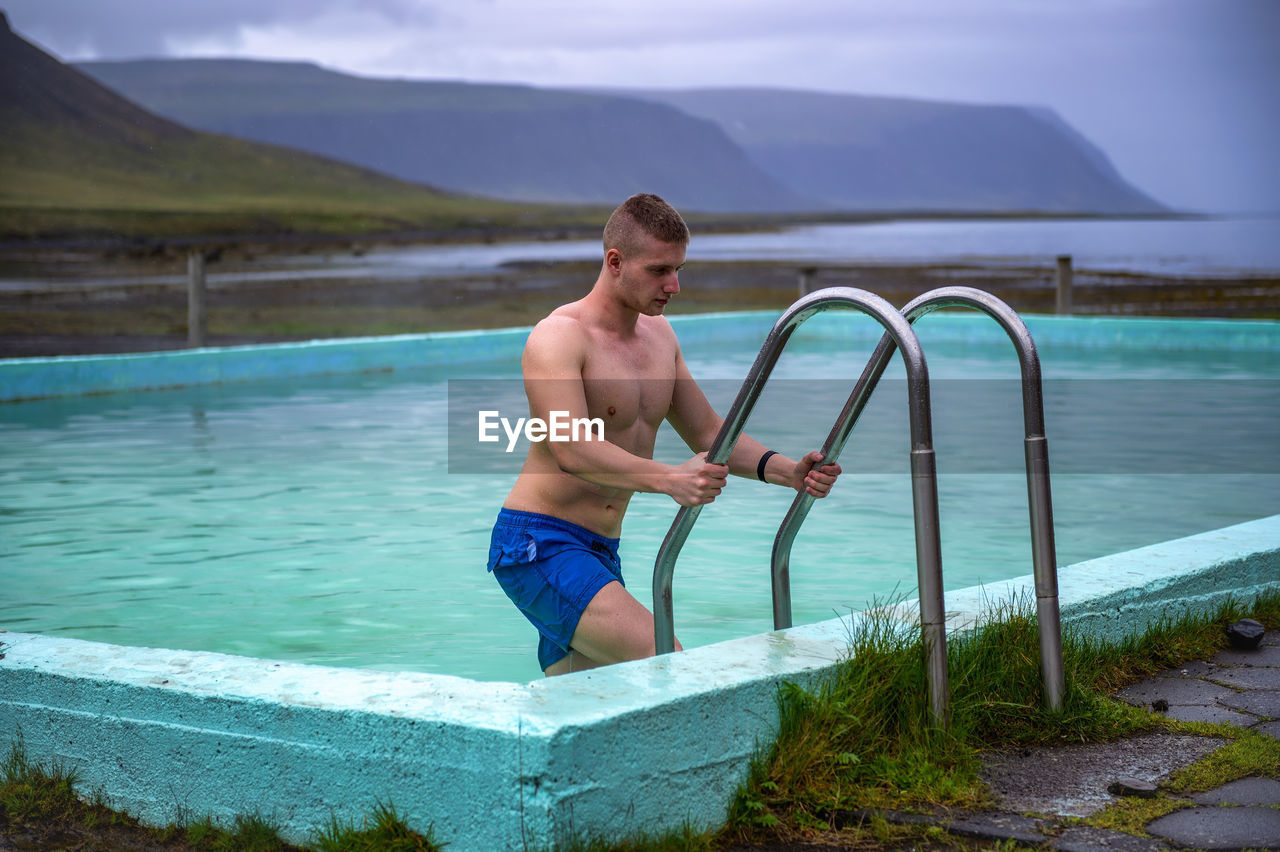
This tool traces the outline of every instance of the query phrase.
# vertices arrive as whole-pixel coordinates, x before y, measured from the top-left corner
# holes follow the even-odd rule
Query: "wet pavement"
[[[1007,841],[1071,852],[1168,850],[1186,848],[1210,850],[1280,850],[1280,766],[1272,767],[1268,776],[1242,778],[1201,793],[1174,793],[1161,787],[1171,774],[1224,746],[1226,739],[1159,732],[1139,735],[1111,743],[1023,749],[986,755],[983,775],[999,803],[996,811],[959,815],[940,824],[954,834],[986,841]],[[1280,631],[1269,631],[1255,650],[1226,650],[1209,659],[1166,671],[1122,690],[1116,697],[1182,721],[1225,722],[1280,738]],[[1146,824],[1147,838],[1079,824],[1077,818],[1098,813],[1124,796],[1162,797],[1182,800],[1186,805]]]

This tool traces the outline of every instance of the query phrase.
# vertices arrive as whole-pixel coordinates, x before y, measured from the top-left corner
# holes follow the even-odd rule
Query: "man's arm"
[[[684,506],[710,503],[720,492],[727,472],[722,466],[705,464],[705,453],[679,465],[669,465],[636,455],[607,440],[590,439],[586,434],[581,440],[547,441],[545,445],[561,470],[597,485],[625,490],[667,494]],[[552,412],[562,412],[571,421],[590,418],[581,374],[590,344],[578,321],[569,317],[551,316],[539,323],[528,338],[522,358],[522,369],[531,416],[550,422]]]
[[[676,352],[676,385],[668,420],[690,448],[697,452],[707,452],[725,421],[715,411],[692,376],[677,345]],[[805,491],[815,497],[825,497],[841,472],[839,464],[822,465],[822,453],[813,450],[797,462],[779,453],[770,456],[765,467],[765,482]],[[740,434],[727,463],[732,474],[748,478],[757,478],[759,463],[769,449],[745,433]]]

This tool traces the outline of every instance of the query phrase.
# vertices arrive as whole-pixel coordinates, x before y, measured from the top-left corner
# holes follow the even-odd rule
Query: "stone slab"
[[[1003,809],[1020,813],[1033,813],[1086,817],[1115,802],[1116,798],[1108,792],[1108,785],[1122,777],[1155,784],[1173,772],[1205,756],[1225,743],[1225,739],[1158,732],[1132,737],[1109,743],[1033,748],[983,755],[982,776]]]
[[[1213,724],[1231,724],[1243,727],[1249,727],[1259,722],[1259,717],[1239,712],[1217,704],[1210,705],[1171,705],[1163,715],[1182,722],[1201,722]]]
[[[1162,852],[1169,849],[1168,845],[1162,841],[1089,826],[1080,826],[1066,829],[1050,843],[1050,848],[1064,852]]]
[[[1223,665],[1238,666],[1257,666],[1280,667],[1280,644],[1268,644],[1264,637],[1264,644],[1252,651],[1230,650],[1223,651],[1213,657],[1212,661]],[[1276,675],[1280,678],[1280,672]]]
[[[1253,714],[1271,719],[1280,719],[1280,689],[1257,689],[1246,692],[1234,693],[1220,700],[1221,704]]]
[[[999,840],[1011,840],[1032,846],[1042,845],[1048,838],[1043,829],[1043,823],[1035,818],[1005,813],[978,813],[966,815],[942,826],[949,832],[959,836],[981,839]]]
[[[1254,730],[1269,736],[1280,739],[1280,721],[1264,722],[1251,728]]]
[[[1167,701],[1169,705],[1186,704],[1213,705],[1216,701],[1232,694],[1231,689],[1194,678],[1175,678],[1153,677],[1132,685],[1119,692],[1116,696],[1125,702],[1138,706],[1151,706],[1152,702],[1160,699]]]
[[[1195,795],[1191,800],[1202,805],[1263,805],[1280,806],[1280,782],[1272,778],[1254,776],[1235,780],[1212,790]]]
[[[1178,667],[1159,672],[1153,677],[1162,678],[1190,678],[1212,679],[1215,675],[1223,670],[1224,666],[1212,661],[1193,661]]]
[[[1250,689],[1280,689],[1280,669],[1267,667],[1245,667],[1221,667],[1216,673],[1211,676],[1213,681],[1237,688]]]
[[[1201,806],[1176,811],[1154,820],[1146,826],[1150,834],[1167,839],[1181,846],[1207,850],[1280,849],[1280,809],[1256,806],[1234,807],[1205,807]]]

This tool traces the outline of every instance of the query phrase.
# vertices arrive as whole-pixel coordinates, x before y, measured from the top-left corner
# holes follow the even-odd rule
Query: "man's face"
[[[630,307],[645,315],[651,316],[662,315],[669,299],[680,292],[678,272],[685,262],[686,246],[678,243],[667,243],[644,234],[639,246],[628,255],[619,254],[618,263],[620,291]]]

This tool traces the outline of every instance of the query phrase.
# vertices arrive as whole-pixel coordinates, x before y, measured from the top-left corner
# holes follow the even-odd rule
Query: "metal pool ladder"
[[[911,464],[921,622],[932,714],[943,725],[947,720],[948,691],[937,496],[927,369],[919,343],[909,325],[938,308],[963,306],[978,309],[995,319],[1010,337],[1018,353],[1022,379],[1026,462],[1041,661],[1046,706],[1055,713],[1061,709],[1064,689],[1054,538],[1039,359],[1034,343],[1023,322],[1009,306],[989,293],[969,287],[946,287],[927,292],[905,306],[900,314],[876,295],[846,287],[818,291],[796,302],[774,325],[708,454],[708,461],[725,463],[771,370],[794,329],[814,314],[835,307],[852,307],[872,315],[887,328],[823,446],[824,460],[836,460],[896,349],[901,349],[907,369],[912,452]],[[658,654],[674,650],[671,586],[674,564],[701,507],[681,508],[659,551],[654,571],[655,638]],[[815,498],[800,492],[785,517],[775,539],[771,565],[775,630],[791,626],[789,560],[792,543]]]
[[[883,325],[894,346],[901,351],[906,367],[908,389],[913,501],[922,630],[927,652],[927,666],[931,708],[938,721],[946,720],[948,693],[936,475],[930,416],[928,372],[919,341],[904,316],[878,295],[852,288],[830,288],[811,293],[794,303],[774,324],[707,454],[708,463],[725,464],[763,387],[791,335],[800,324],[820,312],[835,308],[855,309],[872,316]],[[681,507],[657,554],[653,583],[655,642],[657,654],[675,650],[671,583],[675,561],[702,507]]]

